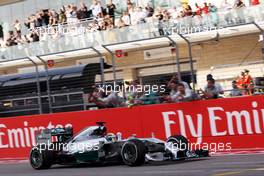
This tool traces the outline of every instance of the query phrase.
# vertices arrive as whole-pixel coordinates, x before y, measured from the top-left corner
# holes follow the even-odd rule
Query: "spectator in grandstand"
[[[156,104],[160,103],[159,98],[158,92],[154,92],[151,90],[145,89],[145,90],[144,94],[140,97],[140,99],[142,102],[142,104],[147,105],[152,104]]]
[[[138,15],[137,10],[133,8],[133,10],[132,8],[129,12],[128,10],[129,14],[128,12],[130,19],[131,25],[135,25],[138,24]]]
[[[190,87],[187,82],[183,81],[180,81],[178,77],[178,74],[174,74],[176,75],[173,75],[169,82],[167,86],[170,88],[171,87],[171,83],[175,83],[176,85],[176,90],[177,88],[178,83],[179,84],[183,84],[185,88],[186,89],[190,89]]]
[[[234,8],[240,8],[245,7],[245,5],[243,1],[241,0],[235,0]]]
[[[229,0],[223,0],[222,5],[221,3],[221,7],[224,11],[223,10],[224,18],[225,20],[228,25],[234,23],[232,17],[231,11],[233,7],[228,1]]]
[[[188,6],[184,7],[183,12],[184,12],[184,16],[192,16],[193,14],[192,9],[190,5],[186,5]]]
[[[254,94],[253,93],[253,89],[254,85],[253,80],[250,74],[249,73],[250,71],[246,69],[243,71],[245,72],[244,83],[245,89],[247,90],[247,94],[250,95]]]
[[[199,3],[195,3],[195,8],[194,15],[201,16],[202,14],[202,8],[197,4]]]
[[[229,95],[232,97],[241,96],[242,96],[242,91],[238,88],[237,83],[236,81],[232,81],[232,89]]]
[[[0,48],[2,50],[1,48],[5,48],[7,46],[5,45],[5,41],[2,38],[0,38]],[[5,56],[1,56],[2,59],[5,59]],[[4,50],[4,49],[3,49]]]
[[[21,32],[16,32],[15,37],[15,41],[19,46],[19,44],[23,44],[27,42],[24,36],[21,35]]]
[[[27,37],[27,41],[30,43],[31,42],[35,42],[39,41],[39,35],[37,31],[35,30],[31,31],[26,37]]]
[[[47,9],[42,11],[44,12],[41,14],[41,15],[43,19],[45,25],[46,27],[49,23],[49,18],[50,18],[49,14],[49,10]]]
[[[29,16],[31,17],[28,17],[24,24],[29,30],[33,30],[35,27],[35,17],[33,16]]]
[[[59,14],[54,10],[49,10],[49,18],[50,16],[49,21],[49,25],[52,25],[50,26],[58,24],[59,18]],[[74,18],[74,14],[76,17],[76,9],[73,5],[72,9],[72,13],[71,11],[72,15],[72,18]]]
[[[199,3],[195,3],[195,7],[193,13],[193,19],[194,25],[198,26],[202,26],[202,8],[197,4]]]
[[[204,99],[214,99],[219,98],[219,94],[220,94],[219,90],[216,86],[215,84],[215,80],[212,78],[207,80],[207,84],[204,88],[204,90],[201,90],[203,95],[201,97]]]
[[[100,108],[108,108],[121,107],[126,106],[124,102],[124,99],[119,96],[118,94],[119,93],[110,89],[112,88],[108,87],[107,91],[107,95],[104,89],[102,89],[95,87],[93,92],[92,92],[88,98],[88,103],[94,103]]]
[[[154,13],[154,9],[153,8],[150,4],[149,2],[146,7],[145,8],[145,9],[147,13],[147,17],[152,17]]]
[[[47,26],[49,23],[49,18],[50,18],[49,14],[49,10],[47,9],[45,10],[40,10],[40,11],[36,13],[37,19],[40,25],[39,24],[39,28],[41,26]]]
[[[15,23],[13,24],[15,32],[20,33],[21,33],[21,25],[19,21],[20,20],[15,20]]]
[[[164,16],[161,9],[157,9],[154,15],[156,19],[158,19],[160,21],[164,19]]]
[[[173,21],[176,25],[178,23],[181,16],[181,11],[178,9],[177,8],[175,5],[174,7],[168,10],[168,12],[170,16],[170,17]]]
[[[127,4],[128,12],[130,8],[133,7],[133,2],[132,4],[131,0],[127,0]]]
[[[17,45],[15,38],[14,31],[9,31],[8,34],[6,41],[6,46],[12,46]]]
[[[258,7],[253,7],[256,9],[252,12],[256,23],[256,20],[258,22],[259,20],[259,22],[263,21],[262,13],[262,9],[260,6]],[[260,4],[260,1],[258,0],[250,0],[250,5],[255,6],[261,5]]]
[[[204,7],[202,9],[202,14],[207,15],[209,14],[209,7],[205,1],[204,3]]]
[[[111,17],[114,25],[115,23],[115,14],[116,6],[113,2],[112,0],[109,0],[109,3],[107,5],[107,13],[110,17],[110,19]]]
[[[124,11],[122,16],[120,17],[120,21],[121,19],[123,24],[122,23],[121,27],[128,26],[131,24],[130,17],[127,11]]]
[[[175,95],[177,91],[178,90],[174,87],[173,86],[174,85],[170,85],[171,87],[168,87],[167,85],[166,90],[165,92],[160,92],[159,97],[160,95],[159,100],[162,104],[163,103],[171,103],[172,101],[171,95]],[[172,90],[172,86],[173,88],[173,92]]]
[[[158,20],[158,28],[159,34],[160,36],[164,36],[165,35],[164,26],[164,16],[162,12],[163,11],[158,11],[156,15],[155,13],[155,16]]]
[[[216,82],[215,81],[215,86],[218,90],[219,94],[224,94],[224,90],[222,86],[220,85],[222,84],[220,84]],[[206,77],[207,81],[213,79],[214,79],[212,74],[208,74]]]
[[[2,25],[0,23],[0,40],[4,38],[4,34]]]
[[[260,3],[260,1],[258,0],[250,0],[250,4],[253,5],[259,5]]]
[[[185,86],[185,89],[190,89],[190,87],[187,82],[181,81],[179,80],[178,75],[179,74],[175,74],[175,76],[174,74],[168,84],[168,87],[170,87],[169,84],[173,82],[177,84],[181,83],[182,84]]]
[[[249,74],[249,70],[245,69],[247,70],[241,72],[241,74],[238,78],[236,82],[237,82],[237,84],[238,88],[242,91],[243,95],[252,95],[254,91],[254,85],[252,77]],[[246,72],[248,73],[245,73]]]
[[[250,74],[249,73],[250,71],[246,69],[244,71],[245,75],[244,79],[245,77],[244,83],[248,88],[253,82],[253,80]]]
[[[34,22],[34,26],[35,28],[38,27],[46,26],[44,19],[41,15],[41,12],[37,12],[35,16]]]
[[[186,89],[184,84],[180,83],[178,83],[177,88],[177,92],[173,95],[171,97],[172,102],[183,102],[192,101],[193,99],[193,94],[191,90],[190,89]]]
[[[99,26],[98,30],[101,31],[108,29],[107,28],[106,22],[105,22],[103,17],[101,16],[104,14],[100,13],[99,15],[98,24],[98,28]]]
[[[216,27],[217,26],[219,22],[219,18],[217,12],[218,10],[216,6],[211,3],[209,3],[209,10],[211,18],[211,21],[212,25]]]
[[[162,95],[163,97],[161,98],[164,103],[170,102],[174,102],[176,101],[177,93],[179,93],[179,91],[183,93],[185,92],[187,96],[190,92],[193,97],[194,97],[189,85],[185,82],[183,81],[179,81],[178,76],[176,73],[167,84],[166,90],[167,88],[169,91],[169,95]],[[178,91],[178,85],[183,85],[185,90],[184,92],[181,91],[181,89],[179,89]],[[166,92],[168,92],[167,90]]]
[[[237,83],[237,87],[242,90],[246,89],[245,88],[244,79],[245,81],[245,73],[242,71],[240,75],[236,81]]]
[[[91,17],[91,11],[89,12],[87,7],[82,1],[80,4],[80,8],[77,13],[77,16],[79,20],[86,19]]]
[[[134,7],[133,3],[127,3],[127,9],[124,11],[126,11],[130,14],[133,12],[131,11],[136,11]]]
[[[117,94],[119,93],[115,90],[109,91],[109,90],[107,91],[108,93],[107,97],[103,98],[98,98],[98,101],[102,102],[103,105],[108,108],[122,107],[126,106],[124,99]]]
[[[169,21],[171,17],[170,14],[167,9],[166,9],[162,11],[164,18],[163,17],[164,21]]]
[[[207,26],[207,27],[211,26],[211,20],[210,22],[211,18],[208,4],[205,2],[204,1],[204,5],[202,9],[202,17],[203,25]]]
[[[94,18],[98,17],[98,14],[103,12],[102,9],[101,3],[97,0],[93,0],[93,4],[91,5],[90,10],[92,10],[92,14]]]
[[[93,20],[92,23],[89,24],[89,30],[92,32],[98,31],[99,27],[98,22],[97,20]]]
[[[144,93],[142,89],[143,86],[140,84],[138,80],[136,80],[129,82],[125,82],[126,86],[125,97],[127,101],[126,103],[128,106],[132,106],[140,104],[144,103],[139,99],[142,98],[142,97]]]
[[[176,82],[178,81],[172,80],[168,83],[168,87],[170,90],[170,95],[169,93],[170,97],[174,96],[177,92],[178,90],[177,89],[177,85],[180,83]]]
[[[65,7],[64,6],[60,9],[59,16],[59,21],[57,21],[61,24],[63,24],[67,22],[67,19]]]
[[[84,95],[83,98],[85,103],[94,103],[99,107],[104,107],[104,104],[101,102],[97,100],[100,99],[107,97],[106,96],[104,90],[105,89],[100,89],[96,87],[93,87],[94,89],[92,93]]]
[[[104,18],[104,21],[107,29],[113,29],[114,27],[114,23],[113,18],[112,18],[108,15],[107,14]]]
[[[68,5],[68,7],[66,11],[67,23],[73,24],[78,22],[77,13],[77,6],[73,5]]]
[[[234,7],[236,10],[237,16],[237,20],[236,18],[237,23],[245,23],[245,19],[244,10],[245,5],[243,1],[241,0],[236,0],[235,3]]]
[[[137,10],[137,16],[138,20],[137,18],[137,23],[145,23],[146,22],[145,19],[147,17],[147,13],[146,10],[143,11],[142,7],[138,7]]]

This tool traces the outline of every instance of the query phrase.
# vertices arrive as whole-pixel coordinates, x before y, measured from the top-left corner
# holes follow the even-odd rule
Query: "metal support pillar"
[[[117,77],[116,76],[116,66],[115,59],[115,55],[106,45],[102,45],[103,48],[109,52],[111,56],[112,62],[113,76],[114,84],[116,84]]]
[[[178,75],[177,73],[178,77],[178,80],[181,81],[182,79],[181,78],[181,74],[180,61],[178,60],[180,60],[179,56],[180,58],[179,53],[179,49],[177,44],[171,37],[167,36],[166,36],[168,40],[170,40],[172,43],[173,47],[175,47],[176,51],[176,60]]]
[[[37,58],[41,61],[44,66],[45,70],[46,81],[47,91],[48,98],[49,108],[49,113],[52,113],[53,112],[52,105],[52,100],[50,88],[49,74],[48,67],[46,61],[41,58],[40,56],[36,56],[36,58]]]

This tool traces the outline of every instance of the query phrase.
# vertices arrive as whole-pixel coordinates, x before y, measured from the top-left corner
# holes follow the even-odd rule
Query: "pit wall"
[[[123,137],[128,137],[135,134],[139,137],[150,137],[154,134],[156,138],[165,139],[173,134],[181,134],[187,137],[192,145],[198,145],[204,149],[211,149],[212,152],[219,151],[249,150],[264,149],[264,96],[254,96],[250,97],[232,98],[183,103],[140,106],[129,108],[123,108],[96,110],[77,112],[64,113],[41,115],[6,118],[0,118],[0,159],[7,158],[20,159],[24,159],[28,157],[31,146],[35,144],[35,131],[39,129],[67,126],[73,126],[74,134],[88,126],[94,125],[96,121],[105,121],[107,124],[108,131],[114,133],[121,132]]]

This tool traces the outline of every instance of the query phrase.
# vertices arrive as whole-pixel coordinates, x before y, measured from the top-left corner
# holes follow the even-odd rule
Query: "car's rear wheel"
[[[145,162],[145,157],[146,151],[145,146],[143,142],[137,139],[132,139],[128,141],[124,143],[124,144],[122,147],[121,154],[123,161],[126,165],[133,166],[139,166],[144,164]]]
[[[174,135],[170,137],[166,141],[168,145],[171,145],[172,149],[172,150],[177,151],[177,157],[176,155],[177,159],[185,160],[184,159],[186,158],[186,154],[188,150],[188,142],[187,138],[183,137],[185,136],[179,135]]]
[[[53,152],[48,150],[49,149],[41,150],[39,146],[33,148],[30,153],[30,163],[33,168],[38,170],[45,169],[49,169],[51,166],[53,162]]]

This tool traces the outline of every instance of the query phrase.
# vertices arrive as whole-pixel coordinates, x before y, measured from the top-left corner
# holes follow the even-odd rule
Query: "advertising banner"
[[[171,135],[182,134],[188,138],[192,148],[198,146],[204,149],[209,149],[213,152],[222,151],[257,149],[264,149],[264,96],[250,96],[252,97],[231,98],[183,103],[138,106],[129,108],[121,108],[97,110],[63,113],[40,115],[5,118],[0,118],[0,158],[27,158],[31,147],[35,144],[35,134],[39,129],[72,126],[75,134],[86,127],[94,125],[98,121],[102,121],[106,122],[108,132],[114,133],[121,132],[123,138],[135,135],[138,137],[149,137],[154,136],[164,140]]]

